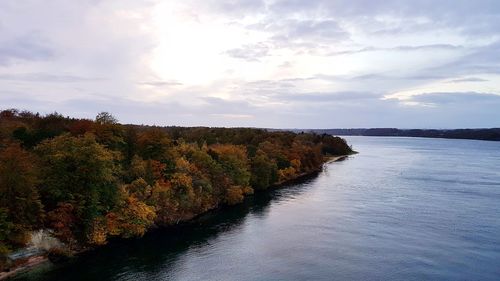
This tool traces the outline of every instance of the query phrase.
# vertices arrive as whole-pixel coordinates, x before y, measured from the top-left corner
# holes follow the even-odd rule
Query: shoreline
[[[41,255],[39,256],[35,256],[31,257],[25,262],[16,267],[13,268],[8,271],[4,271],[0,272],[0,280],[8,280],[8,279],[13,277],[18,274],[25,272],[26,272],[35,268],[50,261],[46,255]]]
[[[322,165],[316,169],[300,174],[293,178],[271,185],[265,190],[261,190],[256,192],[263,192],[270,191],[274,189],[285,188],[289,185],[293,184],[302,180],[305,178],[310,177],[319,173],[323,170],[325,164],[341,161],[346,159],[350,156],[358,152],[352,152],[354,153],[343,155],[325,157]],[[45,254],[29,257],[26,261],[12,268],[8,271],[4,271],[0,272],[0,280],[8,280],[18,274],[29,271],[45,263],[52,263]],[[166,229],[170,227],[178,227],[187,224],[208,213],[222,211],[226,205],[222,205],[207,210],[188,219],[179,221],[177,224],[162,226],[157,226],[150,229],[147,232],[153,231],[159,228]],[[98,248],[99,247],[90,247],[80,251],[73,252],[71,256],[75,257]],[[251,194],[244,197],[252,196]],[[123,240],[127,240],[124,237]]]

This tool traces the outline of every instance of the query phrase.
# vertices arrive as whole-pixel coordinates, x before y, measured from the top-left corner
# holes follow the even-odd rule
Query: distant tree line
[[[46,115],[11,109],[0,111],[0,253],[5,254],[27,243],[31,230],[48,229],[72,250],[106,243],[112,237],[135,237],[143,235],[152,225],[163,226],[175,224],[222,205],[242,203],[244,196],[318,170],[328,156],[350,154],[351,150],[344,139],[324,134],[281,132],[270,132],[260,129],[238,128],[213,128],[199,127],[193,128],[122,125],[109,113],[100,113],[94,120],[70,118],[54,113]]]
[[[323,129],[301,130],[293,130],[296,131],[302,131],[313,132],[323,134],[327,134],[345,136],[349,135],[360,136],[388,136],[411,137],[441,138],[454,139],[474,139],[479,140],[500,141],[500,128],[469,129],[455,129],[449,130],[427,129],[407,129],[385,128],[372,128],[368,129]]]

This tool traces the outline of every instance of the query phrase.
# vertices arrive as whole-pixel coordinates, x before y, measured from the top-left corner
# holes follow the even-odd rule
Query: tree
[[[230,177],[234,184],[240,186],[248,186],[250,178],[246,148],[242,146],[230,145],[215,145],[210,148],[216,155],[218,162],[220,162],[225,171]]]
[[[125,185],[124,186],[125,191],[132,196],[144,202],[148,200],[151,196],[152,188],[143,178],[138,178],[129,184]]]
[[[113,212],[111,212],[106,215],[107,227],[109,234],[126,238],[141,236],[145,233],[150,226],[153,225],[156,215],[154,207],[149,206],[134,196],[129,194],[126,190],[122,190],[123,201]]]
[[[12,226],[8,228],[11,233],[9,237],[13,242],[22,243],[26,236],[26,232],[32,230],[34,227],[39,226],[43,213],[43,208],[36,187],[38,179],[36,172],[35,159],[26,151],[17,144],[13,143],[0,151],[0,195],[0,205],[4,210],[3,224]]]
[[[240,187],[234,186],[230,186],[232,187],[228,188],[225,198],[225,202],[230,205],[234,205],[242,202],[244,198],[244,194],[242,189]]]
[[[276,163],[271,160],[264,152],[259,150],[256,155],[251,161],[251,177],[250,182],[252,187],[257,190],[261,190],[266,189],[277,181],[277,167]]]
[[[55,208],[58,202],[66,202],[73,201],[77,210],[77,217],[82,221],[84,232],[90,231],[94,224],[94,219],[106,213],[114,207],[117,201],[117,175],[119,171],[116,165],[116,154],[108,150],[103,146],[97,143],[93,135],[87,134],[81,137],[75,137],[68,135],[63,135],[44,142],[36,147],[36,152],[40,156],[42,177],[41,190],[42,195],[49,208]]]
[[[47,222],[49,227],[54,231],[54,235],[63,242],[71,249],[75,243],[76,243],[79,229],[78,228],[81,224],[76,215],[76,211],[74,205],[69,202],[60,202],[54,210],[50,211],[47,215]]]
[[[225,173],[228,177],[230,182],[222,181],[227,183],[223,186],[224,190],[224,197],[223,201],[231,205],[242,202],[245,194],[249,194],[253,193],[253,189],[249,187],[251,174],[249,168],[246,148],[244,146],[224,144],[225,145],[215,145],[210,148],[213,154],[217,159]]]
[[[98,113],[95,119],[96,123],[103,125],[106,124],[117,124],[118,122],[118,121],[114,116],[107,112],[101,112],[99,113]]]
[[[69,131],[72,135],[76,136],[80,136],[83,135],[88,132],[91,132],[94,125],[94,122],[91,120],[83,119],[73,122],[69,127]]]
[[[140,155],[145,159],[151,159],[160,160],[164,158],[165,154],[169,148],[172,144],[166,133],[159,129],[153,128],[155,129],[150,129],[143,132],[138,135],[137,144]]]
[[[8,246],[4,244],[9,240],[9,238],[11,233],[14,229],[14,225],[10,219],[9,217],[9,213],[8,209],[4,208],[0,208],[0,257],[3,253],[8,251]]]

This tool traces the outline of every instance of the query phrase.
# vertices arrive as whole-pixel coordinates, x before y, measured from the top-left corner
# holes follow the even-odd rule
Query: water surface
[[[275,191],[258,194],[241,205],[203,217],[190,226],[166,231],[156,231],[141,239],[116,242],[63,265],[41,268],[19,277],[19,280],[314,280],[500,280],[500,142],[411,138],[347,137],[354,149],[360,152],[344,161],[327,164],[323,172],[307,181]]]

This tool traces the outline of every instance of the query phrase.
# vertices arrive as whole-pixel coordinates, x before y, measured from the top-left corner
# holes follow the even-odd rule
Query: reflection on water
[[[166,230],[157,230],[140,239],[115,242],[57,267],[48,267],[20,276],[17,280],[333,280],[500,280],[500,170],[500,142],[406,138],[350,137],[349,142],[361,153],[341,162],[331,163],[318,176],[282,189],[255,195],[243,204],[205,215],[190,225]]]

